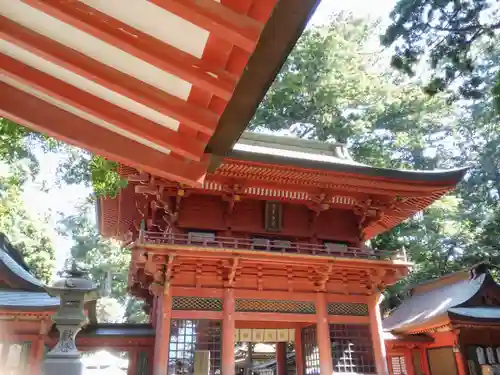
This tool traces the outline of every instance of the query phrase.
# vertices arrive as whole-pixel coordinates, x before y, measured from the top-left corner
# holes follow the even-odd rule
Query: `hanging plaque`
[[[270,201],[266,201],[265,212],[265,230],[272,232],[277,232],[281,231],[282,227],[282,204],[279,202]]]

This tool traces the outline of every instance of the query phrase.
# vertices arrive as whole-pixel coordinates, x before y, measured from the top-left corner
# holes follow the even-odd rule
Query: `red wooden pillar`
[[[45,347],[44,338],[40,336],[39,340],[33,341],[33,348],[32,348],[29,361],[30,375],[41,375],[42,365],[44,358],[45,351]]]
[[[127,375],[136,375],[137,373],[137,362],[138,352],[135,348],[134,350],[129,351],[129,363],[127,371]]]
[[[464,353],[460,344],[460,331],[461,330],[457,329],[453,331],[454,336],[454,352],[457,365],[458,375],[467,375],[468,373],[468,366],[465,359],[464,358]]]
[[[427,352],[427,348],[423,347],[421,350],[422,369],[423,369],[424,374],[430,374],[430,368],[428,360]]]
[[[235,375],[235,355],[234,351],[235,339],[235,324],[234,315],[235,305],[234,290],[229,288],[224,289],[223,310],[222,335],[222,375]]]
[[[276,374],[279,375],[287,375],[287,363],[286,342],[278,342],[276,345],[276,360],[277,370]]]
[[[333,375],[333,363],[331,349],[330,333],[328,321],[327,305],[326,298],[324,293],[317,293],[316,300],[316,314],[317,322],[316,329],[317,343],[319,351],[320,363],[320,375]]]
[[[158,296],[157,304],[156,325],[156,332],[153,365],[153,375],[167,375],[168,371],[169,344],[170,338],[171,314],[172,305],[171,302],[171,289],[169,284],[167,284],[164,289],[162,294]]]
[[[297,327],[296,329],[295,327],[295,349],[296,359],[295,357],[296,363],[296,375],[303,375],[305,374],[304,367],[304,358],[302,340],[301,332],[301,328]]]
[[[382,293],[374,293],[370,299],[368,304],[371,334],[375,360],[378,375],[388,375],[387,358],[384,341],[382,337],[382,330],[381,315],[379,306],[383,299]]]
[[[405,363],[407,371],[407,375],[415,375],[415,365],[413,362],[413,358],[411,349],[407,348],[404,353]]]

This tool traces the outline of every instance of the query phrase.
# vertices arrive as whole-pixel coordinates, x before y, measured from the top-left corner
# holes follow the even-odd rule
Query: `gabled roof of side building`
[[[500,324],[500,285],[496,283],[489,272],[483,273],[474,278],[470,278],[470,272],[466,270],[443,276],[443,277],[415,286],[411,291],[411,295],[383,321],[383,330],[395,333],[417,333],[455,321],[471,320],[479,324],[486,323]]]
[[[0,309],[15,310],[54,310],[59,306],[60,302],[59,298],[51,297],[45,290],[42,282],[35,277],[30,271],[21,254],[10,242],[4,233],[0,233]]]

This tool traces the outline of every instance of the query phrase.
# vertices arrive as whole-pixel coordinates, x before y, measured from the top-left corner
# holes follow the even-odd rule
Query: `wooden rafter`
[[[151,0],[154,4],[191,22],[213,33],[218,37],[226,40],[232,44],[236,45],[249,52],[253,52],[262,31],[263,25],[246,15],[240,14],[213,0]]]
[[[215,113],[189,103],[132,77],[97,61],[81,53],[34,32],[0,15],[0,36],[4,39],[19,46],[49,61],[65,68],[85,78],[90,80],[174,119],[194,129],[209,135],[214,133],[219,116]]]
[[[199,161],[203,155],[204,147],[203,143],[195,140],[188,140],[179,132],[169,129],[110,103],[51,76],[26,65],[0,52],[0,72],[13,79],[51,96],[56,99],[94,116],[98,117],[124,131],[132,134],[192,160]]]
[[[212,67],[207,67],[207,63],[189,54],[179,50],[130,26],[79,1],[41,0],[21,0],[29,5],[104,41],[165,71],[169,72],[226,100],[230,100],[237,80],[228,73]]]
[[[167,179],[180,180],[187,184],[199,184],[205,173],[207,160],[201,163],[188,163],[150,148],[103,128],[97,126],[83,119],[22,91],[0,81],[0,115],[11,120],[35,130],[57,138],[68,143],[88,150],[93,153],[141,170],[146,170],[153,174]]]

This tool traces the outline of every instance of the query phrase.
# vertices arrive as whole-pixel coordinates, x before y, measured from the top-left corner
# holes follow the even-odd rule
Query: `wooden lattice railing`
[[[383,260],[395,260],[407,263],[407,259],[405,251],[397,251],[375,250],[368,247],[352,247],[339,244],[315,244],[300,242],[294,242],[283,240],[269,240],[265,241],[248,238],[224,237],[217,236],[210,238],[199,237],[188,234],[183,234],[163,233],[147,231],[141,231],[138,240],[139,244],[169,245],[182,246],[194,246],[236,250],[248,250],[272,252],[276,252],[288,254],[295,254],[329,256]]]

